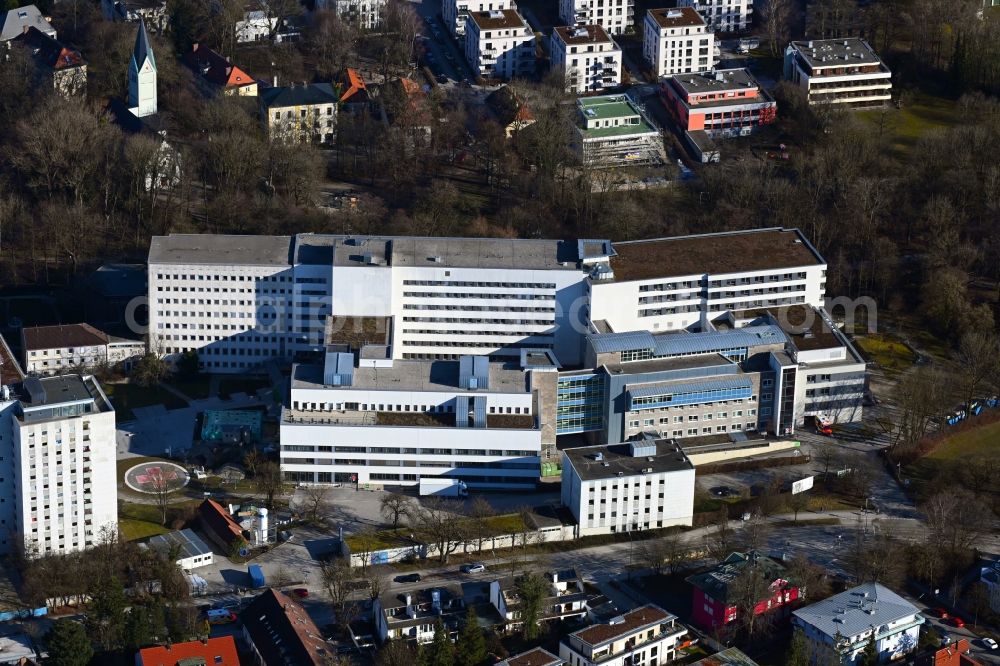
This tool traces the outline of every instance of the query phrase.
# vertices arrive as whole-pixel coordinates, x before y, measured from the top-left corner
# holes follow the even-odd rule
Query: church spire
[[[157,114],[157,76],[155,60],[144,21],[140,19],[133,54],[129,65],[128,80],[128,105],[133,114],[140,118]]]

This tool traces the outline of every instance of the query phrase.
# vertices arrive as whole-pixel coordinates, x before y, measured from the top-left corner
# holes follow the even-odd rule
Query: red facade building
[[[733,583],[751,567],[756,567],[768,584],[769,596],[759,601],[754,610],[755,615],[774,612],[785,618],[790,614],[792,604],[801,598],[804,591],[787,579],[785,569],[779,562],[756,551],[744,553],[733,553],[714,569],[688,578],[693,587],[692,616],[694,623],[707,630],[714,630],[736,622],[738,610]]]

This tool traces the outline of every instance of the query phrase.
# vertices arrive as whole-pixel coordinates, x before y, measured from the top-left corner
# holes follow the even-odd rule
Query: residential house
[[[334,87],[339,96],[339,102],[342,110],[352,113],[362,112],[368,110],[371,100],[370,95],[366,85],[358,70],[351,68],[345,68],[341,73]]]
[[[434,117],[428,93],[419,83],[408,78],[398,78],[390,81],[381,88],[380,103],[384,121],[390,125],[403,129],[411,140],[429,141],[430,135],[433,129]]]
[[[486,106],[503,128],[508,139],[521,130],[535,123],[535,118],[530,108],[520,95],[509,85],[503,85],[486,97]]]
[[[68,96],[86,95],[87,65],[78,51],[66,47],[49,34],[29,25],[22,34],[14,38],[10,43],[18,45],[28,50],[34,59],[37,66],[36,72],[43,83],[61,95]]]
[[[507,657],[505,660],[499,662],[497,666],[562,666],[566,663],[561,658],[540,647]]]
[[[739,606],[748,603],[739,596],[743,577],[751,575],[759,576],[766,586],[767,596],[755,601],[753,615],[772,614],[775,618],[788,617],[790,610],[790,605],[800,600],[804,593],[795,583],[788,580],[785,567],[777,561],[757,551],[752,550],[745,553],[733,552],[719,565],[705,572],[691,576],[686,580],[693,586],[692,619],[695,624],[707,630],[717,630],[738,620]]]
[[[751,19],[754,9],[753,0],[678,0],[678,7],[691,7],[698,11],[715,32],[741,32],[746,30],[750,27]]]
[[[943,646],[933,648],[918,656],[915,661],[915,666],[984,666],[983,662],[971,655],[971,645],[969,640],[963,637]]]
[[[13,382],[19,382],[23,380],[25,375],[5,338],[0,334],[0,384],[9,384]]]
[[[687,666],[758,666],[758,664],[739,649],[732,646],[732,648],[727,648],[710,656],[704,658],[690,664]]]
[[[254,599],[241,614],[243,642],[248,646],[256,666],[322,666],[328,663],[334,655],[332,646],[324,640],[320,631],[301,605],[281,592],[269,588]]]
[[[866,583],[794,611],[793,616],[794,629],[802,633],[815,654],[832,657],[836,662],[846,665],[859,664],[869,643],[874,639],[880,664],[900,659],[916,650],[921,626],[925,621],[915,606],[894,592],[878,583]]]
[[[664,163],[665,157],[661,134],[629,96],[620,94],[581,98],[577,100],[578,121],[574,147],[581,163],[590,168],[603,168],[627,166],[655,165]]]
[[[622,50],[601,26],[596,24],[570,27],[555,27],[552,32],[550,53],[552,68],[562,75],[568,93],[579,95],[616,87],[621,84]]]
[[[454,36],[459,38],[465,34],[467,18],[471,12],[478,12],[501,11],[507,9],[517,10],[516,3],[512,0],[442,0],[442,16],[445,24]]]
[[[651,437],[620,444],[574,448],[563,450],[561,499],[577,522],[578,536],[626,532],[692,524],[694,500],[695,470],[682,449],[672,440]]]
[[[536,67],[534,33],[514,8],[470,13],[466,23],[465,44],[466,58],[476,76],[493,79],[507,80],[532,74]]]
[[[660,82],[660,96],[664,105],[684,135],[689,147],[702,162],[717,161],[718,153],[713,158],[708,147],[716,139],[750,135],[758,129],[776,120],[777,104],[773,97],[758,83],[748,69],[720,69],[713,72],[675,75]]]
[[[271,15],[270,7],[262,0],[258,2],[254,2],[246,6],[242,19],[238,20],[235,25],[236,42],[241,43],[252,43],[270,40],[277,27],[279,18]]]
[[[232,635],[144,648],[136,654],[135,662],[137,666],[240,666],[236,643]]]
[[[581,619],[588,617],[588,601],[599,596],[586,593],[584,586],[575,569],[561,571],[547,572],[545,576],[548,587],[548,593],[541,602],[538,621]],[[518,589],[519,581],[511,576],[503,579],[491,581],[489,585],[490,602],[505,622],[505,628],[509,631],[517,629],[523,623],[520,609],[521,601]]]
[[[657,77],[704,72],[711,70],[716,62],[715,51],[715,36],[700,14],[691,7],[683,7],[674,9],[648,9],[644,22],[643,55]]]
[[[223,506],[211,499],[205,499],[199,506],[198,513],[202,531],[208,535],[210,539],[223,549],[227,554],[246,547],[248,542],[248,534]]]
[[[57,33],[55,29],[33,3],[4,12],[0,11],[0,42],[8,42],[22,35],[26,29],[33,27],[52,38],[57,39]]]
[[[858,38],[843,39],[792,41],[785,50],[784,63],[784,78],[804,91],[809,105],[832,104],[842,108],[866,108],[882,106],[891,100],[892,74],[867,42]]]
[[[380,643],[390,640],[404,640],[420,644],[430,643],[433,639],[435,628],[438,621],[442,622],[449,636],[453,638],[458,632],[467,613],[461,588],[457,586],[445,586],[404,593],[384,594],[373,602],[372,611],[376,637]]]
[[[211,95],[220,93],[224,95],[257,97],[258,82],[241,69],[233,65],[228,57],[224,57],[204,44],[194,43],[191,51],[184,55],[184,62],[199,75],[198,79],[203,85],[203,89]]]
[[[166,0],[100,0],[102,14],[106,20],[137,23],[141,20],[151,32],[162,35],[166,32],[169,21],[169,15]]]
[[[214,563],[214,554],[210,547],[190,528],[154,536],[144,545],[165,557],[175,554],[177,566],[186,571],[201,567],[210,565]]]
[[[631,30],[634,13],[635,0],[559,0],[559,18],[566,26],[599,25],[610,35],[620,35]]]
[[[686,628],[676,623],[677,617],[655,605],[648,604],[611,619],[609,623],[595,624],[571,633],[560,641],[559,657],[572,666],[650,666],[671,661],[675,658],[678,642],[688,633]]]
[[[306,84],[267,88],[259,92],[260,114],[270,140],[297,143],[303,142],[332,143],[335,131],[337,108],[339,99],[331,84],[325,83]]]
[[[22,328],[22,348],[24,356],[24,367],[27,373],[36,376],[57,374],[70,370],[107,364],[114,366],[120,365],[128,370],[133,362],[145,353],[145,345],[143,341],[128,340],[110,336],[86,323],[78,324]]]

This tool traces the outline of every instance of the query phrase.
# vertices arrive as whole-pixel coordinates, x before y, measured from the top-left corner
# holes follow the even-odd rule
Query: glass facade
[[[605,380],[603,374],[589,374],[559,377],[557,389],[557,435],[594,431],[603,429],[605,401]]]

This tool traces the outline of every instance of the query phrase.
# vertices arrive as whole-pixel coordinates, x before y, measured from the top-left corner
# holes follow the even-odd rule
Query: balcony
[[[649,639],[642,640],[630,639],[626,642],[625,649],[617,652],[610,652],[598,655],[594,655],[588,660],[592,663],[599,664],[608,662],[624,656],[626,665],[631,662],[631,653],[642,648],[665,641],[675,643],[681,637],[687,634],[687,629],[682,626],[661,625],[660,633]],[[666,661],[663,655],[660,661]],[[573,649],[572,645],[568,646]]]

